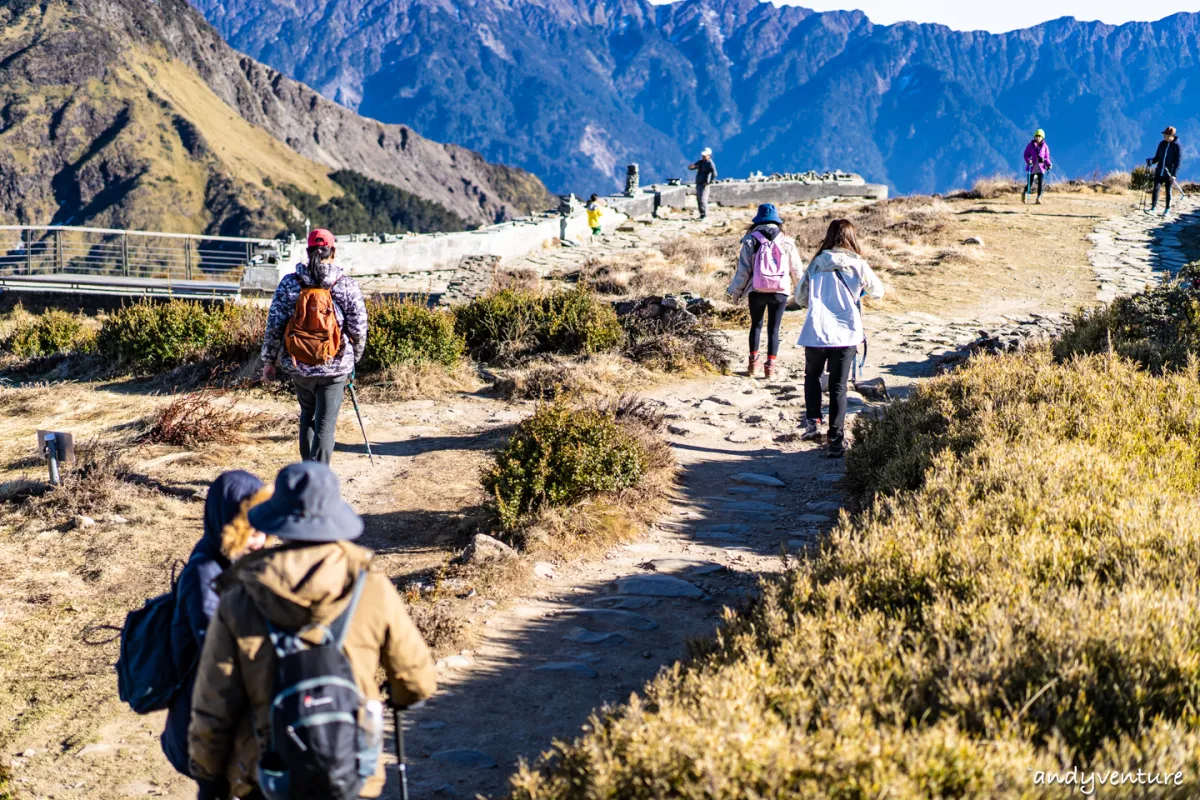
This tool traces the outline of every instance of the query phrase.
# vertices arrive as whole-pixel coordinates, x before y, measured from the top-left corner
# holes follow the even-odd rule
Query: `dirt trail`
[[[658,672],[685,656],[688,639],[713,633],[725,608],[752,593],[760,576],[782,570],[784,550],[802,551],[834,523],[843,500],[837,487],[843,464],[825,459],[817,446],[791,441],[803,417],[801,354],[793,345],[804,317],[796,312],[785,315],[781,378],[769,383],[740,374],[660,385],[642,394],[661,405],[682,471],[670,509],[642,538],[589,563],[540,566],[531,591],[503,606],[480,598],[469,601],[466,622],[479,636],[469,652],[445,657],[439,669],[443,689],[429,704],[407,716],[412,797],[499,795],[518,758],[534,758],[556,739],[574,736],[594,709],[624,701]],[[937,357],[974,339],[981,328],[1014,330],[1144,284],[1158,271],[1174,271],[1200,248],[1196,207],[1180,207],[1185,217],[1165,221],[1127,213],[1128,197],[1052,194],[1044,207],[1022,207],[1018,199],[952,203],[951,239],[982,236],[985,246],[931,269],[889,276],[895,298],[868,312],[871,352],[866,377],[882,376],[896,397],[929,371]],[[484,503],[477,472],[514,424],[529,414],[533,404],[508,402],[485,394],[461,394],[444,400],[363,404],[377,462],[369,465],[348,404],[339,425],[336,461],[347,498],[368,522],[363,544],[376,550],[380,564],[400,585],[431,575],[457,551]],[[157,748],[162,714],[137,719],[117,705],[108,658],[98,653],[88,691],[110,680],[103,704],[78,713],[98,717],[83,745],[57,744],[71,720],[30,726],[7,754],[21,787],[37,797],[195,796],[190,783],[171,772]],[[158,483],[189,492],[232,464],[267,476],[296,456],[290,429],[250,447],[215,449],[151,467],[156,449],[140,464]],[[707,227],[680,219],[625,226],[584,251],[567,249],[540,252],[521,264],[547,274],[579,267],[582,261],[681,236],[729,235],[746,210],[717,209]],[[71,409],[69,394],[46,425],[98,432],[146,413],[147,398],[126,395],[121,387],[88,387],[88,404]],[[185,556],[198,530],[199,502],[170,499],[156,520],[129,524],[130,533],[153,532],[165,551],[153,561]],[[279,416],[294,413],[289,399],[262,397],[244,403]],[[729,339],[740,370],[746,355],[745,335]],[[154,574],[153,564],[129,561],[129,575]],[[851,394],[851,415],[871,408],[868,399]],[[398,797],[393,771],[385,797]],[[80,415],[95,406],[95,422]],[[839,207],[821,203],[807,212]]]
[[[802,377],[797,370],[769,384],[742,374],[675,385],[646,394],[668,414],[670,438],[682,467],[677,495],[668,513],[640,540],[612,551],[601,561],[561,568],[544,575],[539,588],[507,610],[488,614],[481,643],[470,653],[443,663],[443,689],[427,706],[409,715],[407,739],[414,798],[498,795],[519,758],[532,759],[556,738],[575,734],[594,709],[624,701],[653,675],[685,656],[687,639],[712,633],[725,607],[752,593],[759,577],[782,569],[784,551],[801,552],[834,523],[843,501],[837,487],[844,464],[827,459],[819,446],[791,441],[803,414]],[[1195,223],[1196,211],[1184,209],[1191,216],[1166,223],[1133,214],[1102,223],[1090,251],[1079,228],[1072,257],[1046,284],[1026,277],[1013,292],[966,292],[966,302],[942,307],[940,316],[917,310],[871,314],[874,346],[869,377],[879,373],[899,393],[929,371],[936,356],[974,338],[981,326],[1034,324],[1038,315],[1060,314],[1107,292],[1114,279],[1104,264],[1112,249],[1123,262],[1125,290],[1148,283],[1161,268],[1181,263],[1178,235],[1182,224]],[[789,313],[785,327],[785,359],[795,365],[799,356],[787,353],[803,318]],[[1104,231],[1134,229],[1154,235],[1124,236],[1110,247]],[[853,392],[849,412],[857,415],[872,404]],[[1110,203],[1065,216],[1090,218]],[[730,342],[741,359],[747,349],[740,336]]]

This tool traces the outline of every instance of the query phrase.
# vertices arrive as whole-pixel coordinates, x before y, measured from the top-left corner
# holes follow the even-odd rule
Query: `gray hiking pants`
[[[697,199],[699,215],[701,219],[706,218],[708,210],[708,203],[710,184],[698,185],[696,187]]]
[[[297,398],[300,405],[299,440],[300,457],[304,461],[317,461],[329,465],[334,450],[336,425],[349,375],[338,376],[309,377],[293,376],[293,382]]]

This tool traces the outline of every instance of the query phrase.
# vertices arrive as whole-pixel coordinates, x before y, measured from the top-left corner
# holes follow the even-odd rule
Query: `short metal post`
[[[56,438],[54,434],[49,434],[45,437],[44,454],[48,464],[50,484],[55,485],[60,485],[60,478],[58,466],[58,450]]]
[[[55,231],[55,246],[56,256],[55,254],[56,271],[60,273],[64,272],[64,262],[61,235],[62,231]]]
[[[32,274],[32,257],[33,235],[32,229],[27,229],[22,233],[26,241],[25,253],[26,259],[26,274]]]
[[[185,239],[184,242],[185,264],[185,279],[192,280],[192,263],[190,241]]]
[[[126,231],[125,233],[122,233],[122,273],[125,277],[129,277],[128,245],[128,235]]]

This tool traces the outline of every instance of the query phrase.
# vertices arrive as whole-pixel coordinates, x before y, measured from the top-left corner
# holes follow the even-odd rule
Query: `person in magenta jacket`
[[[1045,134],[1042,129],[1038,129],[1030,143],[1026,146],[1024,154],[1027,176],[1027,182],[1023,197],[1023,202],[1028,203],[1028,196],[1032,193],[1035,180],[1037,185],[1036,204],[1041,204],[1042,200],[1044,175],[1052,169],[1049,147],[1045,140]]]

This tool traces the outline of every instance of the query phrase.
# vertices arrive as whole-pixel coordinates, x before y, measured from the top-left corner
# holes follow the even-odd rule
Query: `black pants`
[[[330,463],[335,444],[335,429],[348,377],[347,375],[323,377],[293,377],[296,395],[300,405],[299,446],[301,459],[305,461],[318,461],[325,464]]]
[[[1030,172],[1027,176],[1027,185],[1025,191],[1026,195],[1033,192],[1033,187],[1036,178],[1037,190],[1037,197],[1041,198],[1043,191],[1044,173],[1036,173]]]
[[[749,307],[751,318],[751,324],[749,334],[750,353],[758,353],[760,346],[762,325],[765,311],[768,325],[768,355],[777,356],[779,351],[781,322],[789,297],[783,293],[768,293],[752,291],[749,295]]]
[[[1162,176],[1156,177],[1153,188],[1152,197],[1152,208],[1157,206],[1159,197],[1160,187],[1165,185],[1165,208],[1169,210],[1171,206],[1173,194],[1173,180],[1171,176],[1165,174]]]
[[[820,379],[828,365],[829,374],[829,410],[828,443],[831,450],[840,451],[844,446],[844,429],[847,404],[847,385],[857,347],[806,347],[805,352],[805,377],[804,386],[806,418],[821,420],[822,398]]]

